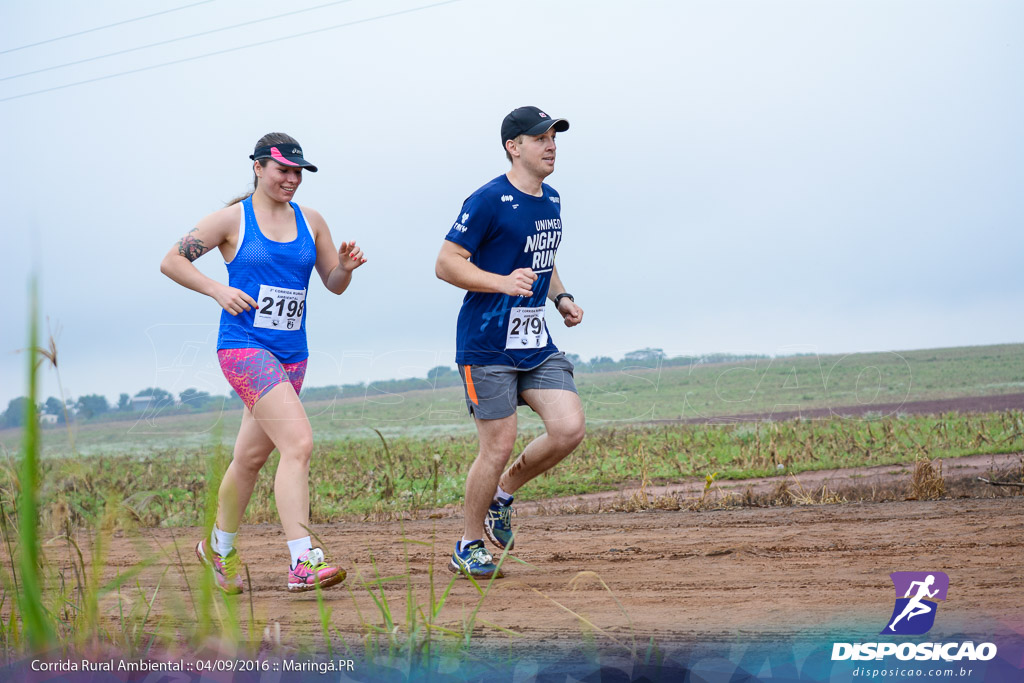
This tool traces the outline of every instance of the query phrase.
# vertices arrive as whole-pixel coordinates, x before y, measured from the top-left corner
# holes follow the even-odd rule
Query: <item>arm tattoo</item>
[[[210,249],[199,239],[191,234],[197,232],[198,228],[194,228],[190,233],[185,236],[179,241],[178,246],[179,254],[191,262],[193,262]]]

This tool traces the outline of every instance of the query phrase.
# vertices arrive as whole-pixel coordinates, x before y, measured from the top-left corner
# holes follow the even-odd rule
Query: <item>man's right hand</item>
[[[538,277],[531,268],[518,268],[502,279],[502,293],[512,296],[530,297],[533,293],[532,288],[532,284]]]

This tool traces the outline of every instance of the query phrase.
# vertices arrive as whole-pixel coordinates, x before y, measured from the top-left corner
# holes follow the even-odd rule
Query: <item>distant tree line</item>
[[[64,424],[67,419],[89,421],[116,420],[140,415],[194,413],[241,407],[243,402],[233,393],[223,397],[189,387],[178,394],[177,399],[171,392],[151,386],[132,396],[121,392],[116,405],[111,405],[105,396],[95,394],[83,395],[77,399],[64,402],[54,396],[37,406],[37,414],[56,416],[55,424]],[[600,373],[629,369],[670,367],[733,362],[755,359],[767,359],[768,355],[752,354],[741,355],[720,353],[697,356],[668,357],[661,348],[648,348],[627,352],[618,362],[607,356],[596,356],[587,361],[575,354],[567,354],[567,358],[574,364],[576,373]],[[436,366],[428,371],[425,377],[386,380],[320,387],[306,387],[302,398],[313,401],[381,394],[392,394],[418,390],[429,390],[461,385],[460,373],[449,366]],[[0,428],[23,426],[27,398],[19,397],[10,401],[7,408],[0,416]]]
[[[428,370],[425,378],[411,378],[373,381],[369,383],[362,382],[358,383],[320,387],[311,387],[303,390],[303,398],[307,400],[324,400],[379,394],[391,394],[419,390],[428,390],[461,385],[461,377],[459,372],[448,366],[437,366]]]
[[[684,356],[668,357],[661,348],[646,348],[626,353],[618,362],[607,356],[598,356],[586,361],[576,354],[566,354],[568,359],[574,364],[576,373],[589,373],[612,372],[626,369],[670,367],[732,362],[754,359],[767,359],[768,355],[752,354],[743,355],[719,353],[696,356]],[[462,385],[459,372],[447,366],[437,366],[428,371],[426,378],[412,378],[388,380],[310,388],[304,390],[303,397],[308,400],[325,400],[377,394],[390,394],[416,390],[432,389]]]
[[[763,354],[740,354],[718,353],[695,356],[678,356],[670,357],[660,348],[649,347],[626,353],[621,360],[616,361],[606,356],[598,356],[586,361],[576,354],[567,354],[567,358],[575,365],[575,373],[609,372],[627,369],[672,367],[735,362],[756,359],[766,359],[770,357]]]
[[[97,394],[85,395],[64,401],[52,396],[36,406],[36,413],[41,419],[58,426],[70,421],[90,421],[119,420],[148,414],[191,413],[205,412],[226,407],[234,408],[243,406],[241,400],[235,395],[224,396],[214,395],[192,388],[180,392],[177,398],[165,389],[150,387],[139,392],[133,397],[127,393],[121,393],[116,404],[111,404],[105,396]],[[26,414],[27,397],[19,397],[9,401],[7,409],[0,414],[0,428],[18,427],[23,426]]]

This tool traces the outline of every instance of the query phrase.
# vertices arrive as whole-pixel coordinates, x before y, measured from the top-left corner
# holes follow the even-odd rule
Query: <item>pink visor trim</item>
[[[271,147],[271,157],[276,161],[282,164],[292,166],[299,166],[299,164],[293,162],[285,158],[280,152],[277,147]]]

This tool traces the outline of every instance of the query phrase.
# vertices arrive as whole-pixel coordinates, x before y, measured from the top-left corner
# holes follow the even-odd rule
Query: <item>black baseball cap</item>
[[[270,158],[286,166],[296,166],[304,168],[312,172],[317,172],[317,167],[303,158],[303,153],[301,147],[296,144],[279,144],[270,146],[257,147],[252,155],[250,155],[250,159],[255,160]]]
[[[506,140],[511,140],[521,135],[541,135],[554,126],[555,132],[565,132],[569,127],[569,122],[564,119],[554,119],[537,107],[529,106],[523,106],[512,111],[504,119],[501,127],[502,145],[504,149]]]

